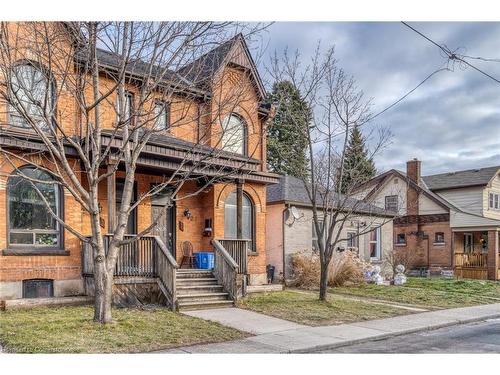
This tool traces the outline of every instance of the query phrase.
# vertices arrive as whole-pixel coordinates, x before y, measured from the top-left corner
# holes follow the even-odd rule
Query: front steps
[[[192,269],[178,269],[176,276],[176,285],[179,310],[192,310],[212,308],[230,307],[234,304],[227,293],[223,290],[222,284],[220,286],[210,270]]]

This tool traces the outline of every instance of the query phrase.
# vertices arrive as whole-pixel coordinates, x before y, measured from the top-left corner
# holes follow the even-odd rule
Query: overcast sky
[[[390,128],[393,135],[392,142],[376,159],[377,169],[383,171],[392,168],[405,169],[405,162],[415,156],[423,161],[423,175],[449,171],[500,165],[500,84],[469,68],[465,69],[456,66],[453,72],[441,72],[433,77],[401,103],[376,119],[376,124]],[[289,23],[279,22],[271,26],[265,39],[269,44],[266,50],[268,56],[276,51],[281,52],[286,45],[292,50],[298,49],[304,57],[311,56],[319,38],[324,46],[335,44],[336,56],[342,68],[354,76],[367,97],[373,97],[373,109],[375,113],[389,105],[413,88],[432,72],[442,66],[446,61],[439,49],[400,23],[333,22],[329,23]],[[500,59],[500,23],[409,23],[439,43],[444,43],[451,49],[460,48],[460,52],[468,55]],[[500,80],[500,62],[486,62],[472,59],[471,62]],[[265,71],[260,63],[263,76]],[[268,63],[266,56],[263,63]]]

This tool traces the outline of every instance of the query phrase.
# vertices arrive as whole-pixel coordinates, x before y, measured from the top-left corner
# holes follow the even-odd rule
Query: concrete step
[[[177,292],[184,295],[187,294],[213,293],[221,292],[224,290],[223,289],[222,285],[212,284],[206,285],[200,284],[190,285],[186,285],[182,284],[184,285],[177,285]]]
[[[190,294],[181,294],[177,296],[179,303],[187,303],[191,302],[193,303],[213,301],[228,301],[228,293],[220,292],[218,293],[212,293]]]
[[[194,310],[214,308],[232,307],[234,305],[233,301],[227,300],[222,300],[218,301],[214,301],[192,302],[183,302],[179,301],[179,310]]]

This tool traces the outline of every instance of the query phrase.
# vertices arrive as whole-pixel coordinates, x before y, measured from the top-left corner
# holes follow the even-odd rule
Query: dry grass
[[[121,353],[144,352],[194,344],[216,342],[238,339],[246,336],[246,334],[219,324],[171,312],[165,309],[148,310],[130,309],[117,309],[113,311],[114,323],[103,326],[92,322],[93,310],[89,307],[72,307],[46,308],[0,311],[0,341],[5,350],[22,353]]]
[[[317,289],[319,284],[320,276],[320,261],[319,256],[311,252],[304,251],[302,252],[298,252],[292,255],[293,279],[291,283],[292,286],[299,287],[303,289]]]
[[[341,253],[335,253],[330,264],[328,275],[328,286],[342,286],[348,284],[353,284],[358,285],[364,283],[364,272],[369,265],[363,261],[354,253],[350,251],[345,251]]]
[[[334,253],[329,269],[328,276],[328,284],[331,286],[342,286],[348,284],[360,284],[364,283],[364,271],[367,267],[366,263],[359,259],[357,255],[349,251],[345,251],[340,253]],[[292,263],[294,272],[291,286],[297,287],[303,289],[318,289],[320,277],[320,260],[317,254],[305,251],[296,253],[292,257]]]
[[[285,291],[280,292],[276,292],[253,294],[239,302],[239,307],[244,308],[283,319],[307,325],[314,326],[331,325],[390,317],[409,313],[408,311],[391,306],[351,300],[330,295],[325,302],[319,300],[318,293],[311,292]]]

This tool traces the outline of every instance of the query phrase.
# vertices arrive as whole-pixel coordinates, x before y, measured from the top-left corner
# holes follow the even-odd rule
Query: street
[[[368,342],[322,351],[319,353],[500,353],[500,319],[493,319],[485,321],[443,328],[437,330],[405,335],[387,339]]]

